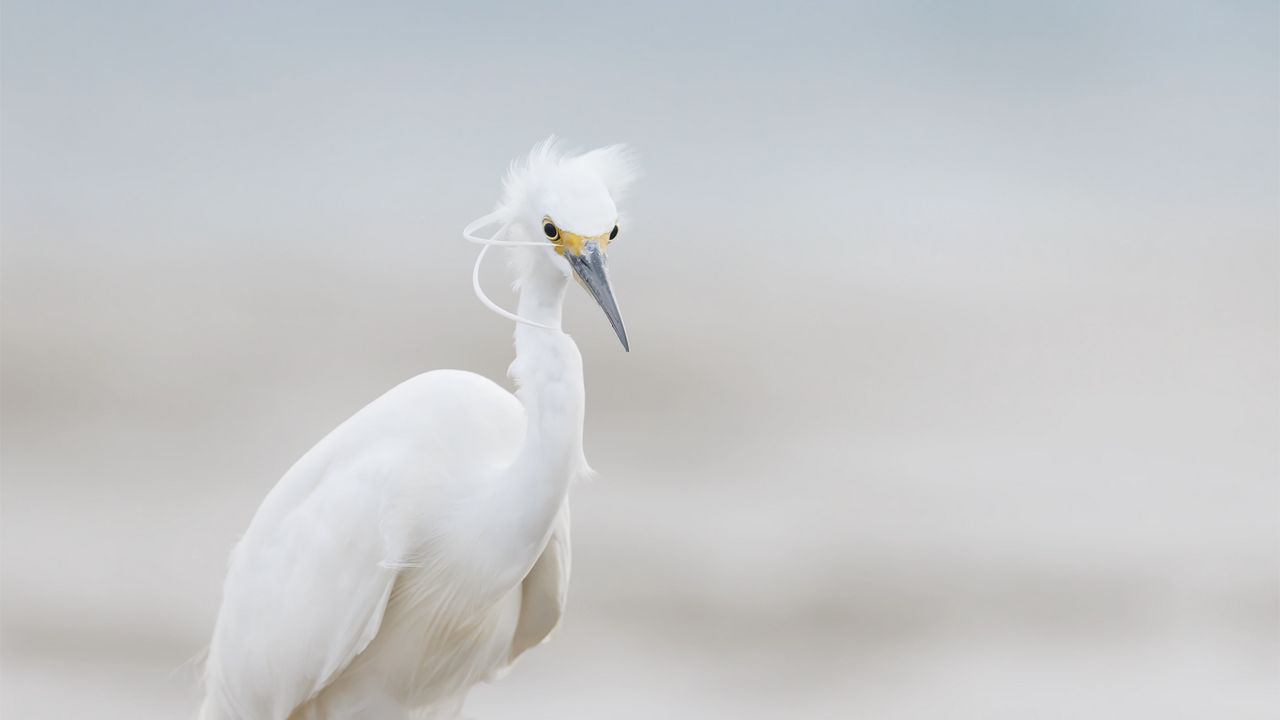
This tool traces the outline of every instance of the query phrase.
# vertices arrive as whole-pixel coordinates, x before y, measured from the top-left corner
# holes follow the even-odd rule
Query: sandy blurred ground
[[[541,11],[93,6],[4,5],[0,293],[1,515],[0,714],[7,718],[183,718],[197,702],[186,661],[208,640],[227,551],[272,483],[316,439],[376,395],[417,371],[460,366],[501,379],[510,356],[509,326],[472,300],[461,226],[491,205],[504,163],[553,129],[585,144],[631,139],[643,154],[646,173],[611,261],[634,349],[625,355],[585,296],[572,296],[566,322],[584,351],[588,390],[587,454],[601,479],[574,491],[574,579],[567,619],[553,643],[527,656],[504,682],[475,691],[467,713],[477,718],[1271,718],[1280,713],[1280,448],[1280,261],[1280,65],[1274,4],[1090,5],[1033,10],[1015,4],[805,7],[784,14],[756,6]],[[594,62],[537,38],[595,32],[609,26],[613,53]]]

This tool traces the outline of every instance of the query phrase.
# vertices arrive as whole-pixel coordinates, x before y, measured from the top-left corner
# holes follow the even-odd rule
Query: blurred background
[[[582,148],[626,140],[640,153],[645,174],[625,208],[631,220],[610,258],[634,351],[625,355],[591,299],[572,289],[566,322],[585,354],[588,395],[587,454],[602,477],[573,491],[575,571],[567,618],[554,642],[528,655],[504,682],[475,691],[466,712],[476,718],[1274,718],[1280,711],[1280,296],[1280,12],[1274,2],[680,3],[81,3],[5,1],[2,11],[2,569],[0,712],[5,718],[184,718],[195,712],[193,657],[210,635],[228,551],[277,477],[321,435],[387,388],[423,370],[457,366],[503,380],[513,329],[472,298],[462,225],[493,207],[507,163],[553,132]],[[505,303],[502,263],[490,264],[486,284]]]

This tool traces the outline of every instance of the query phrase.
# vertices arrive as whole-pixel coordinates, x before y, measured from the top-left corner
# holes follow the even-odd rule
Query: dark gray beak
[[[581,256],[569,252],[565,254],[579,282],[593,297],[601,307],[622,344],[625,350],[629,352],[629,346],[624,325],[610,286],[605,255],[596,242],[585,242]]]

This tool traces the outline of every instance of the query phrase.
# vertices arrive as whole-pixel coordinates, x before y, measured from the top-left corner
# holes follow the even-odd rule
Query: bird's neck
[[[516,357],[509,370],[518,387],[516,394],[525,409],[527,424],[522,446],[516,458],[503,474],[502,491],[512,500],[505,530],[515,544],[533,553],[529,563],[540,552],[573,478],[587,471],[582,445],[585,400],[581,356],[575,343],[565,332],[518,323],[515,332]],[[567,281],[564,277],[538,277],[522,283],[518,310],[519,316],[559,329]]]
[[[516,463],[546,461],[555,466],[575,460],[581,455],[584,412],[584,388],[581,356],[574,341],[565,332],[518,323],[515,330],[516,357],[508,371],[517,385],[517,395],[524,406],[528,424],[520,458]],[[560,277],[522,284],[517,314],[535,322],[559,328],[567,281]]]

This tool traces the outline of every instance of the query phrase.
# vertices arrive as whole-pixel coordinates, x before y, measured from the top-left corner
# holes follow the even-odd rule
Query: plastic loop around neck
[[[505,234],[510,225],[510,221],[505,222],[487,239],[475,234],[480,230],[501,221],[503,213],[499,210],[478,218],[467,225],[462,233],[465,240],[482,246],[473,268],[472,278],[473,290],[476,296],[488,309],[505,318],[527,325],[544,329],[560,331],[560,327],[537,322],[523,317],[499,306],[486,295],[480,284],[480,269],[486,253],[490,246],[520,247],[555,247],[553,243],[545,242],[504,240],[499,238]]]

